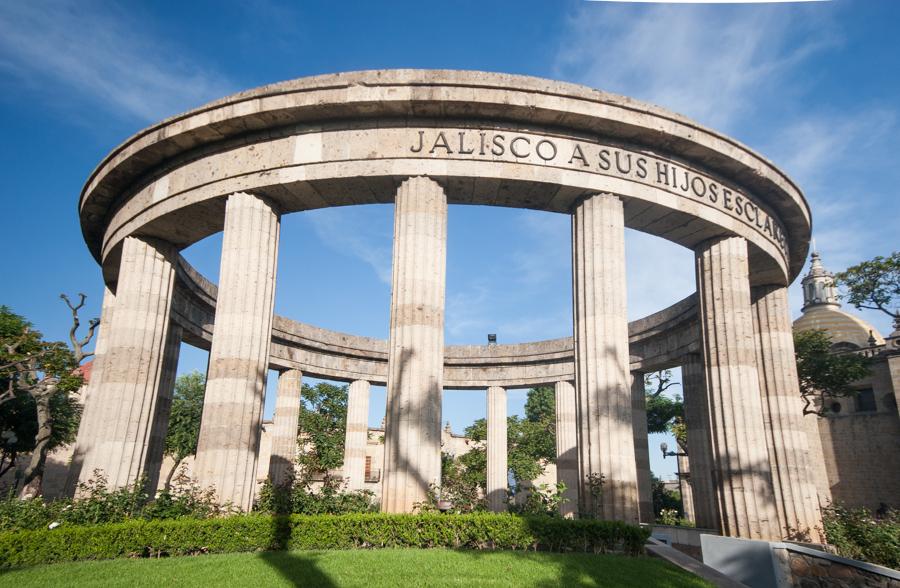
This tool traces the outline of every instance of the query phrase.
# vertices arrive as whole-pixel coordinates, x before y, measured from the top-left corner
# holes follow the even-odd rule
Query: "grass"
[[[658,559],[609,555],[570,554],[499,551],[457,551],[441,549],[386,549],[374,550],[266,552],[153,559],[79,562],[39,566],[0,573],[0,586],[30,587],[63,586],[97,587],[104,586],[154,587],[163,586],[269,586],[364,587],[369,588],[407,586],[495,586],[538,587],[573,586],[706,587],[710,584]]]

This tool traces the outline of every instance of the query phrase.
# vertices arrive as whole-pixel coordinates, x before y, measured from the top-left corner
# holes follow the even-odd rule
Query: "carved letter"
[[[567,163],[572,164],[575,159],[581,160],[583,167],[588,167],[589,165],[586,159],[580,146],[576,144],[573,151],[572,155]]]
[[[435,140],[434,144],[429,153],[433,154],[438,147],[442,148],[446,150],[447,154],[452,154],[453,152],[450,147],[446,138],[444,132],[440,132]]]
[[[505,152],[505,136],[501,134],[498,134],[493,136],[492,142],[494,146],[490,152],[495,156],[502,156]]]
[[[545,161],[549,161],[555,159],[557,152],[557,148],[555,144],[547,139],[543,139],[537,143],[535,151],[540,158]],[[552,149],[552,153],[548,156],[545,157],[542,153],[541,147],[544,145],[548,145]]]
[[[661,183],[668,185],[668,164],[660,162],[656,162],[657,173],[657,177],[656,182]]]
[[[458,154],[470,154],[474,153],[474,149],[465,150],[464,143],[465,135],[465,131],[459,131],[459,145]]]
[[[622,169],[622,166],[620,162],[620,151],[616,150],[615,153],[615,159],[616,167],[619,173],[627,175],[631,170],[632,163],[631,160],[631,154],[626,154],[627,158],[628,165],[627,169]]]
[[[530,139],[526,137],[518,136],[511,140],[509,147],[510,151],[516,158],[525,158],[529,156],[529,153],[521,153],[517,151],[516,146],[517,142],[524,141],[528,145],[530,145]]]
[[[718,201],[718,188],[717,183],[711,182],[709,186],[710,196],[710,201],[714,203]]]
[[[648,174],[646,166],[647,162],[645,158],[639,156],[636,161],[637,173],[637,177],[641,179],[647,178]]]
[[[601,149],[599,153],[600,162],[599,166],[602,170],[607,171],[611,169],[611,163],[609,158],[610,154],[609,150],[605,149]]]
[[[422,130],[418,131],[418,137],[419,139],[418,148],[415,148],[415,146],[410,147],[411,152],[416,153],[421,152],[423,148],[423,138],[424,132],[425,131]]]
[[[691,181],[691,188],[697,197],[702,198],[705,196],[707,188],[705,182],[699,176],[695,176]],[[702,188],[702,192],[697,189],[697,184],[698,180]]]

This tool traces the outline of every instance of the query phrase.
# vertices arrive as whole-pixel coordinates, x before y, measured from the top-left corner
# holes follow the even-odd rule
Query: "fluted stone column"
[[[290,482],[293,478],[298,449],[298,425],[301,399],[302,379],[302,372],[297,369],[290,369],[279,373],[271,439],[271,448],[268,475],[273,485],[280,486]]]
[[[681,482],[680,486],[683,511],[683,516],[686,520],[695,521],[696,517],[694,508],[693,489],[690,478],[690,463],[689,456],[685,455],[679,455],[676,457],[678,465],[678,472],[681,478]],[[678,453],[685,453],[685,448],[678,444]]]
[[[697,528],[719,529],[718,505],[713,480],[713,460],[709,426],[709,415],[708,396],[706,392],[705,377],[702,359],[699,354],[690,354],[685,358],[681,368],[684,401],[685,423],[687,431],[687,452],[689,456],[691,488],[692,492],[694,520]]]
[[[797,373],[787,288],[781,285],[755,287],[752,292],[754,329],[758,339],[757,362],[763,400],[763,421],[766,428],[769,457],[772,473],[775,501],[783,537],[816,541],[824,540],[820,535],[822,524],[815,481],[811,475],[810,449],[803,421],[803,409]]]
[[[576,396],[574,387],[570,381],[560,381],[555,384],[556,459],[557,482],[562,482],[567,486],[563,497],[567,499],[560,507],[561,515],[566,518],[573,518],[578,513],[578,489],[579,483],[578,470],[576,412]]]
[[[384,468],[382,490],[382,512],[411,512],[415,504],[426,500],[429,486],[440,484],[441,398],[442,400],[446,261],[447,201],[443,189],[430,178],[414,177],[402,183],[396,195],[394,226],[391,317],[390,326]]]
[[[266,201],[251,194],[234,193],[227,200],[215,322],[195,469],[200,486],[214,486],[219,500],[231,502],[245,511],[251,508],[255,487],[261,420],[266,381],[273,312],[279,232],[279,215]]]
[[[508,482],[507,447],[507,397],[506,390],[501,387],[488,387],[487,392],[487,441],[486,448],[487,458],[486,491],[489,511],[502,512],[506,511],[507,490]]]
[[[575,361],[577,404],[579,471],[579,496],[582,512],[594,513],[606,519],[639,522],[637,478],[634,449],[626,301],[623,203],[617,196],[600,193],[583,201],[575,208],[573,216],[573,273]],[[602,491],[591,492],[591,477],[604,475]]]
[[[95,434],[92,442],[85,450],[79,479],[83,482],[93,477],[94,469],[101,470],[111,488],[127,486],[148,474],[150,439],[163,370],[166,343],[170,324],[170,313],[177,253],[175,247],[155,240],[127,236],[123,244],[114,308],[106,335],[99,386],[90,395],[90,403],[98,402],[99,407],[92,407],[88,417]]]
[[[85,455],[89,453],[96,440],[99,427],[95,425],[96,421],[104,406],[98,393],[102,379],[103,365],[106,359],[109,337],[111,331],[112,315],[115,302],[115,294],[106,286],[102,302],[100,322],[97,332],[90,377],[87,386],[82,389],[84,394],[82,415],[80,421],[72,458],[67,475],[64,491],[65,496],[73,496],[83,468]]]
[[[631,390],[634,445],[640,517],[640,522],[651,524],[655,521],[652,502],[651,473],[649,451],[648,429],[644,380],[644,374],[639,372],[633,372]]]
[[[343,470],[344,474],[344,480],[350,490],[362,490],[365,486],[365,466],[366,450],[368,439],[368,421],[370,390],[370,382],[363,380],[358,380],[351,383],[349,388]]]
[[[771,472],[766,444],[766,434],[762,416],[762,401],[756,365],[756,339],[754,335],[749,282],[748,250],[746,241],[740,236],[709,240],[697,247],[696,256],[701,330],[705,362],[715,482],[723,535],[735,537],[761,539],[780,539],[778,517],[775,510]]]
[[[157,403],[152,425],[150,443],[148,450],[147,483],[148,492],[153,496],[158,488],[159,478],[164,456],[165,444],[172,404],[182,337],[183,328],[173,322],[169,326],[165,345],[161,375],[158,390]]]

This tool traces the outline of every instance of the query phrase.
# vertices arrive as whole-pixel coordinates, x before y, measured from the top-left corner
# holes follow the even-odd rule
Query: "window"
[[[867,388],[858,391],[855,397],[855,408],[856,412],[875,412],[877,408],[873,389]]]
[[[372,456],[365,456],[365,471],[364,476],[365,480],[369,480],[371,477],[371,470]]]

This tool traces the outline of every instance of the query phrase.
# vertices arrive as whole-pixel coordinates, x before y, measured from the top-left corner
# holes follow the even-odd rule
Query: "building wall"
[[[829,405],[836,403],[841,407],[839,412],[829,409],[826,417],[818,419],[818,428],[823,447],[824,461],[833,502],[852,507],[865,507],[875,512],[883,503],[893,508],[900,508],[900,422],[894,397],[894,386],[900,382],[892,382],[886,359],[879,356],[873,365],[871,377],[856,383],[856,389],[873,389],[876,411],[859,411],[855,398],[845,398],[829,401]]]

